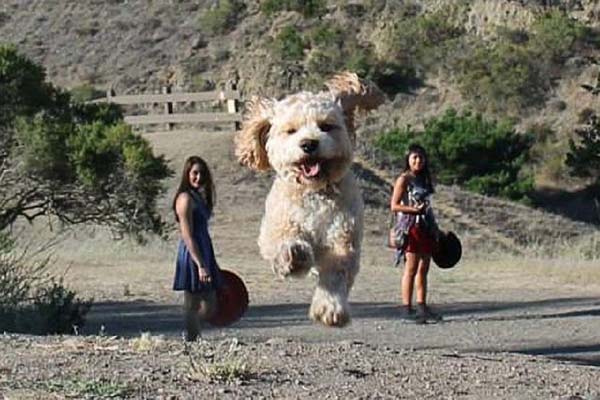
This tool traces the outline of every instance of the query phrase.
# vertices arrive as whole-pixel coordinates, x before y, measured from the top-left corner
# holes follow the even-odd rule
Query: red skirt
[[[405,253],[432,254],[436,244],[434,239],[431,234],[418,224],[414,224],[409,230],[408,235],[408,242],[405,248]]]

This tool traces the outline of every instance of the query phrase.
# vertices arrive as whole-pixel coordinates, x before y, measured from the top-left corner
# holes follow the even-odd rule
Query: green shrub
[[[45,334],[77,333],[77,330],[83,327],[85,323],[85,317],[90,309],[92,304],[91,299],[85,300],[78,298],[76,292],[68,289],[64,286],[62,280],[58,280],[52,279],[48,285],[38,288],[34,295],[33,304],[29,307],[34,317],[35,325],[26,331]]]
[[[328,76],[339,69],[342,64],[342,53],[338,48],[334,52],[319,49],[315,49],[310,52],[306,62],[306,69],[312,76],[314,81],[322,81],[324,76]]]
[[[300,13],[306,18],[310,18],[322,16],[326,11],[326,0],[263,0],[260,4],[260,11],[267,16],[272,16],[272,15],[282,11],[295,11]]]
[[[14,240],[7,233],[0,231],[0,294],[0,313],[4,311],[12,309],[28,300],[32,288],[38,284],[45,281],[46,277],[45,273],[47,261],[34,263],[25,263],[26,254],[23,252],[19,253],[14,250]]]
[[[576,136],[576,140],[571,139],[569,142],[569,150],[566,160],[566,164],[570,171],[576,176],[590,179],[593,189],[593,194],[596,199],[600,200],[600,118],[595,114],[590,116],[587,125],[575,131]]]
[[[84,85],[77,86],[71,89],[70,92],[72,98],[75,102],[82,103],[101,98],[105,96],[104,92],[97,89],[92,85],[88,84],[82,84]]]
[[[409,127],[402,130],[397,129],[380,135],[376,141],[376,146],[392,155],[395,159],[402,161],[409,144],[413,142],[419,142],[428,150],[431,167],[438,182],[445,184],[457,184],[482,194],[503,197],[515,200],[527,201],[527,197],[533,188],[532,174],[525,169],[525,163],[528,159],[528,152],[532,144],[532,135],[516,133],[509,122],[486,121],[481,115],[474,115],[468,112],[461,115],[453,110],[448,110],[443,116],[426,121],[424,131],[416,131]]]
[[[342,47],[346,38],[349,36],[347,34],[341,27],[329,24],[323,25],[319,25],[310,30],[307,35],[311,46],[312,47],[328,48],[333,47],[337,48]]]
[[[496,44],[477,43],[465,51],[463,57],[456,62],[457,78],[461,92],[478,110],[518,115],[529,108],[543,104],[557,74],[560,74],[563,63],[569,57],[578,53],[583,54],[589,40],[594,35],[580,23],[570,18],[560,11],[553,11],[537,19],[528,32],[499,28]]]
[[[492,47],[484,46],[475,47],[458,65],[458,78],[459,88],[464,96],[471,100],[472,104],[480,110],[501,113],[518,114],[529,107],[542,104],[550,85],[548,74],[546,69],[550,67],[537,58],[527,47],[513,44],[506,41],[501,41]]]
[[[312,77],[315,82],[321,81],[325,78],[340,70],[349,69],[345,64],[349,59],[349,54],[353,54],[355,49],[359,53],[361,48],[357,48],[356,41],[346,32],[341,27],[330,24],[319,24],[308,31],[305,36],[306,46],[311,49],[306,62],[306,69]]]
[[[385,33],[382,44],[385,60],[392,60],[396,63],[426,70],[437,64],[442,60],[448,46],[463,35],[464,31],[456,26],[442,13],[414,15],[406,15],[388,28]]]
[[[296,61],[304,59],[304,41],[300,34],[296,30],[293,26],[286,26],[276,36],[273,43],[274,54],[284,61]]]
[[[81,328],[85,323],[85,317],[91,306],[91,300],[84,301],[76,297],[76,293],[66,288],[61,280],[57,280],[49,274],[48,269],[50,262],[48,257],[42,258],[37,261],[35,255],[25,251],[18,252],[14,246],[14,242],[4,233],[0,232],[0,294],[0,331],[47,334],[73,333],[75,327]]]
[[[561,136],[557,135],[557,133],[548,126],[543,124],[535,124],[527,129],[535,137],[534,142],[529,152],[531,161],[535,166],[537,182],[548,180],[552,182],[561,182],[567,175],[567,169],[564,164],[566,153],[567,141]]]
[[[532,29],[533,34],[530,41],[531,50],[535,53],[544,58],[561,64],[565,58],[573,54],[576,50],[575,44],[581,41],[586,35],[586,31],[585,26],[575,20],[570,18],[563,12],[556,10],[547,14],[540,18],[533,24]]]
[[[25,115],[30,116],[42,108],[50,106],[51,102],[50,87],[45,82],[46,75],[44,69],[17,52],[14,46],[0,45],[0,94],[0,129],[11,123],[17,115]]]
[[[233,30],[239,21],[241,12],[246,8],[243,2],[239,0],[218,0],[214,6],[202,14],[199,21],[201,30],[206,33],[212,35],[221,35]]]
[[[373,61],[374,59],[369,48],[356,48],[356,50],[351,52],[344,59],[344,66],[339,69],[352,71],[363,77],[376,80],[374,76],[379,65]]]
[[[374,53],[371,45],[359,42],[355,35],[340,26],[329,23],[316,25],[305,35],[306,47],[311,48],[304,66],[309,74],[309,81],[314,81],[316,86],[320,86],[323,80],[329,78],[332,74],[344,70],[352,71],[365,78],[372,80],[387,93],[395,94],[412,86],[415,81],[416,72],[414,68],[394,63],[388,63],[378,60]]]

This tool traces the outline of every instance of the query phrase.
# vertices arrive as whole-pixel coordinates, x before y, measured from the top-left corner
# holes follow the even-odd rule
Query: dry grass
[[[187,346],[188,358],[190,366],[190,378],[194,380],[228,382],[244,380],[251,377],[259,368],[254,360],[251,364],[248,360],[248,357],[237,339],[233,338],[219,343],[214,347],[209,346],[201,341]]]
[[[164,345],[164,337],[160,335],[158,336],[153,336],[148,332],[143,332],[139,338],[135,338],[130,341],[131,348],[134,352],[139,353],[150,353],[161,349]]]

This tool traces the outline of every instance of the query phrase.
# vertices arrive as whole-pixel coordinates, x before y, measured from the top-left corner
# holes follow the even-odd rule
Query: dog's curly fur
[[[258,241],[261,255],[270,262],[275,273],[281,276],[303,276],[313,268],[318,274],[318,283],[309,312],[311,318],[328,326],[344,326],[349,320],[348,294],[358,272],[363,222],[363,204],[361,195],[350,168],[352,164],[355,116],[357,111],[373,109],[383,102],[384,96],[374,85],[361,80],[353,73],[346,72],[337,75],[325,84],[328,90],[316,93],[302,92],[281,99],[253,98],[249,103],[241,132],[236,138],[236,155],[241,163],[255,170],[263,171],[273,168],[277,175],[266,201],[266,207]]]

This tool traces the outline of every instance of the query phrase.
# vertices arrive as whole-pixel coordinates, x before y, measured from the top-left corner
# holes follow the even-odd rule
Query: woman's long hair
[[[173,199],[172,208],[175,215],[175,219],[178,223],[179,221],[176,210],[176,202],[179,195],[183,192],[190,192],[194,191],[189,182],[189,174],[194,165],[199,165],[201,189],[198,193],[203,198],[210,213],[212,214],[213,208],[216,202],[216,196],[214,184],[210,170],[206,162],[200,156],[191,156],[185,161],[182,173],[180,183]]]
[[[424,162],[424,166],[417,176],[418,178],[422,179],[426,189],[433,193],[435,192],[433,182],[429,168],[429,161],[425,148],[418,144],[410,144],[408,148],[407,152],[405,156],[405,161],[404,172],[410,171],[409,158],[411,154],[419,154],[423,158]]]

